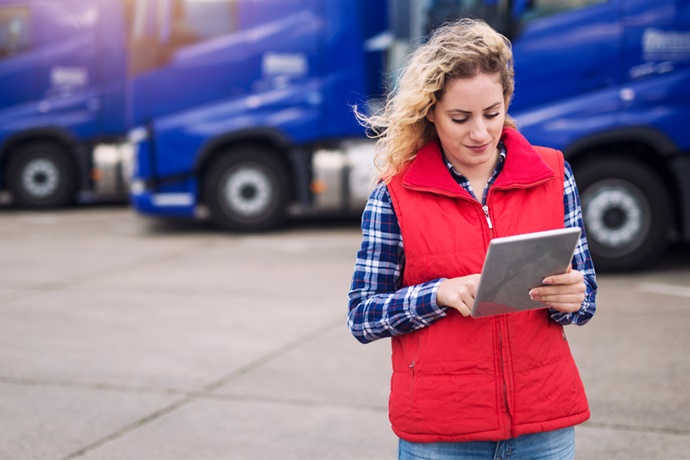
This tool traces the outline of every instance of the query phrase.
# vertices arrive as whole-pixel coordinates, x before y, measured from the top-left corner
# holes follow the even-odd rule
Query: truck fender
[[[214,161],[217,154],[227,151],[226,147],[233,145],[238,146],[250,144],[261,145],[269,147],[277,153],[284,153],[284,157],[280,158],[291,173],[290,188],[292,197],[303,206],[309,206],[311,199],[310,187],[311,177],[311,165],[309,151],[297,148],[287,135],[278,130],[269,128],[252,128],[215,137],[203,146],[195,161],[193,175],[197,177],[204,177],[205,168]]]
[[[13,150],[24,143],[42,141],[54,143],[60,146],[69,157],[75,172],[76,183],[77,189],[83,189],[88,188],[90,181],[90,175],[89,166],[91,163],[87,149],[84,149],[70,133],[56,128],[39,128],[15,133],[4,140],[0,148],[0,164],[4,170],[8,163]],[[0,185],[2,189],[6,188],[5,178],[4,173],[0,175]]]
[[[595,149],[602,145],[620,143],[624,142],[629,143],[634,142],[647,144],[659,155],[666,158],[678,155],[680,152],[675,143],[663,132],[655,128],[648,126],[636,126],[619,128],[604,132],[595,134],[581,138],[566,147],[563,151],[566,159],[574,158],[577,154]]]
[[[215,137],[204,144],[195,160],[193,174],[198,176],[215,153],[225,145],[256,142],[275,146],[278,150],[289,151],[292,145],[290,139],[283,133],[277,130],[269,128],[253,128],[225,134]]]
[[[73,151],[78,144],[75,138],[70,134],[62,130],[54,128],[40,128],[14,133],[6,138],[0,146],[0,162],[5,160],[15,146],[19,144],[40,139],[40,140],[53,141],[63,145],[68,150]]]

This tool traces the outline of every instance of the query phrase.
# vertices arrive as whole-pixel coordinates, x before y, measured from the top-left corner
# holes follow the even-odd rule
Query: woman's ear
[[[435,121],[435,112],[434,110],[435,106],[432,106],[428,111],[426,117],[426,118],[429,122],[433,124]]]

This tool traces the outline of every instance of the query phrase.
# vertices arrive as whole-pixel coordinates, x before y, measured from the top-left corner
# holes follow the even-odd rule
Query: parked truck
[[[661,254],[670,240],[690,242],[690,136],[685,125],[690,118],[690,0],[575,0],[571,1],[533,0],[513,3],[503,29],[514,43],[516,82],[516,94],[511,110],[522,133],[534,143],[561,149],[574,169],[581,197],[589,245],[598,268],[615,270],[645,267]]]
[[[384,54],[387,28],[386,1],[325,0],[163,0],[138,3],[132,35],[133,82],[132,91],[139,126],[131,135],[137,146],[131,201],[139,212],[152,215],[193,217],[206,210],[219,226],[233,230],[261,230],[278,226],[289,213],[340,212],[360,210],[367,193],[373,146],[352,114],[352,104],[371,104],[385,92],[382,77],[385,72]]]
[[[127,35],[125,1],[79,0],[0,0],[0,190],[10,194],[16,204],[30,208],[54,207],[77,201],[89,201],[97,198],[127,200],[126,175],[122,172],[123,160],[132,154],[125,137],[132,126],[129,111],[126,39]]]

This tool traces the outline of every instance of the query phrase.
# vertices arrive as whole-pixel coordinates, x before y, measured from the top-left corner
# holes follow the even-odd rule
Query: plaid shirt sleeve
[[[574,313],[564,313],[551,309],[551,315],[554,320],[563,325],[575,324],[580,325],[586,324],[594,314],[596,309],[595,297],[598,289],[595,272],[588,246],[583,220],[579,195],[572,170],[570,166],[566,161],[565,166],[564,193],[564,227],[578,227],[582,229],[582,233],[576,248],[572,263],[572,268],[583,273],[586,290],[585,298],[579,311]]]
[[[429,325],[446,315],[443,308],[436,306],[436,294],[439,285],[443,279],[432,280],[418,285],[401,288],[404,263],[404,254],[402,236],[387,187],[381,184],[371,193],[362,216],[362,243],[358,253],[350,291],[348,295],[349,301],[348,325],[353,335],[363,344],[382,338],[405,334]]]

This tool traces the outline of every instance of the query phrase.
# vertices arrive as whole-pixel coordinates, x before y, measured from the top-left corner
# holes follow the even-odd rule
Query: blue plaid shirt
[[[401,232],[387,187],[381,184],[371,193],[362,216],[363,241],[357,255],[357,260],[349,294],[349,306],[348,325],[354,336],[363,344],[382,338],[405,334],[432,324],[445,316],[446,307],[439,307],[435,301],[439,285],[445,278],[436,279],[417,285],[401,288],[405,255]],[[594,270],[583,225],[579,196],[571,168],[566,162],[564,182],[564,227],[581,227],[582,232],[572,263],[573,268],[582,272],[585,278],[586,295],[579,312],[565,313],[551,309],[551,315],[554,320],[563,325],[573,324],[582,325],[589,321],[596,309],[595,298],[597,287]],[[483,192],[482,203],[485,203],[487,192],[503,168],[506,152],[504,146],[500,144],[500,157],[494,172]],[[467,179],[453,169],[452,164],[445,159],[447,166],[455,180],[472,195],[477,198]]]

